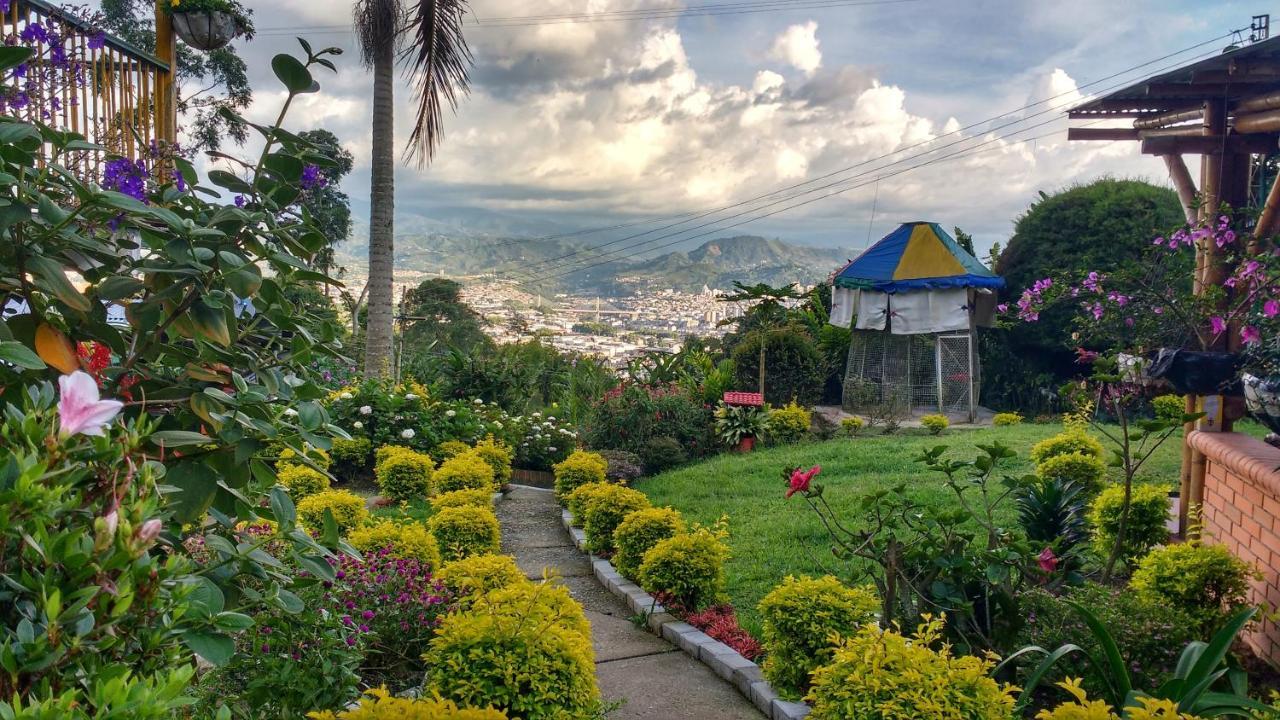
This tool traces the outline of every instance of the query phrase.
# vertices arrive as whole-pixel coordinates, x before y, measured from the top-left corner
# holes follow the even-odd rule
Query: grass
[[[1062,430],[1060,425],[1025,424],[1008,427],[949,431],[938,437],[912,431],[890,436],[875,435],[770,448],[746,455],[725,455],[636,482],[656,506],[673,506],[692,521],[708,524],[728,515],[732,556],[726,567],[728,593],[745,627],[758,636],[760,630],[756,608],[759,600],[788,574],[832,574],[845,579],[855,579],[854,568],[831,556],[829,540],[816,516],[799,497],[784,500],[785,483],[781,475],[784,467],[821,465],[823,469],[816,481],[824,486],[826,500],[852,524],[858,521],[850,507],[855,497],[873,489],[905,484],[912,499],[934,506],[950,506],[955,498],[938,475],[914,460],[923,450],[944,444],[950,448],[946,456],[972,459],[976,454],[975,444],[1004,443],[1019,455],[1001,466],[1007,474],[1022,475],[1034,471],[1028,456],[1031,445]],[[1179,475],[1181,447],[1179,431],[1158,450],[1139,474],[1142,481],[1175,485]],[[1003,512],[1003,521],[1012,525],[1016,520],[1012,506]],[[1247,422],[1241,430],[1261,435],[1261,427]]]

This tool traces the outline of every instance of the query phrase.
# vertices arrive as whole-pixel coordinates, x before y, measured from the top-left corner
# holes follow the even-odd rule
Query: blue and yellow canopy
[[[837,274],[833,283],[838,287],[869,289],[890,293],[919,289],[964,287],[999,288],[1004,287],[1004,281],[958,245],[954,239],[934,222],[910,222],[905,223],[870,247]]]

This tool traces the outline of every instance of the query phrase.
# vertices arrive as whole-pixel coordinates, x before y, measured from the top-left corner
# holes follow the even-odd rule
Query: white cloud
[[[818,26],[816,22],[810,21],[803,24],[792,25],[775,38],[770,53],[771,57],[786,62],[807,75],[813,75],[821,65],[822,55],[816,35]]]

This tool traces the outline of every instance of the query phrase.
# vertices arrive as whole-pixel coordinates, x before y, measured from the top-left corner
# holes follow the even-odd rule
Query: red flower
[[[1052,573],[1056,571],[1059,561],[1059,559],[1048,546],[1038,556],[1039,567],[1046,573]]]
[[[821,472],[821,468],[818,464],[805,471],[798,468],[792,471],[789,481],[789,489],[785,492],[785,497],[789,498],[797,492],[808,492],[811,479]]]

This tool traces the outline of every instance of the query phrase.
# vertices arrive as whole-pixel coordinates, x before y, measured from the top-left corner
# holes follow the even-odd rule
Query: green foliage
[[[373,451],[372,442],[367,437],[357,436],[348,440],[339,438],[334,440],[330,453],[333,464],[333,471],[340,477],[347,480],[353,479],[361,474],[368,468]]]
[[[441,461],[445,461],[472,450],[466,443],[457,440],[448,440],[436,446],[433,450],[433,457],[439,458]]]
[[[1032,461],[1038,465],[1055,456],[1076,453],[1092,456],[1099,459],[1104,457],[1105,451],[1100,441],[1081,428],[1072,427],[1056,435],[1036,443],[1031,449],[1030,454]]]
[[[456,703],[449,700],[393,697],[384,689],[370,689],[357,707],[336,712],[329,711],[312,715],[313,720],[507,720],[507,715],[500,710],[459,708]]]
[[[1134,485],[1126,526],[1124,546],[1120,551],[1120,560],[1131,565],[1157,545],[1164,544],[1168,539],[1169,499],[1166,487],[1154,485]],[[1100,493],[1090,506],[1088,518],[1094,529],[1094,546],[1097,553],[1105,557],[1113,548],[1122,516],[1125,491],[1124,486],[1113,486]]]
[[[590,551],[597,554],[613,552],[614,548],[614,532],[625,517],[634,511],[650,508],[650,504],[646,496],[638,491],[621,485],[606,483],[598,492],[594,494],[583,504],[584,516],[583,528],[585,533],[587,546]]]
[[[939,435],[949,427],[949,420],[946,415],[936,414],[929,414],[921,417],[920,421],[922,426],[929,431],[931,435]]]
[[[497,440],[491,434],[475,445],[474,452],[489,465],[493,470],[496,483],[500,486],[505,485],[510,481],[512,474],[512,464],[514,453],[509,445]]]
[[[1082,550],[1089,538],[1088,526],[1085,518],[1086,500],[1080,486],[1070,481],[1054,478],[1029,484],[1017,498],[1018,516],[1019,522],[1033,550],[1037,547],[1048,548],[1056,559],[1057,566],[1049,574],[1052,585],[1060,580],[1073,584],[1081,581],[1080,571],[1083,565]]]
[[[1199,720],[1194,716],[1180,712],[1178,704],[1171,700],[1146,697],[1137,697],[1134,703],[1122,709],[1123,717],[1103,701],[1090,699],[1087,692],[1080,685],[1078,679],[1072,678],[1059,683],[1059,686],[1072,696],[1073,700],[1052,709],[1043,710],[1036,715],[1036,720]]]
[[[469,506],[490,507],[493,502],[493,492],[482,489],[462,489],[441,493],[431,498],[430,502],[433,509],[438,510],[449,507]]]
[[[1171,394],[1156,396],[1152,401],[1154,412],[1157,419],[1181,422],[1185,414],[1185,397]]]
[[[348,540],[352,546],[364,554],[386,549],[391,557],[414,559],[432,569],[440,568],[441,562],[440,552],[436,539],[423,524],[415,521],[401,521],[390,519],[383,519],[349,531]]]
[[[314,467],[322,471],[330,469],[331,459],[330,453],[311,447],[307,444],[304,448],[304,454],[301,455],[292,448],[284,447],[280,449],[277,461],[277,470],[282,469],[291,465],[300,464]]]
[[[1014,688],[999,683],[989,677],[993,662],[972,656],[953,656],[946,644],[934,649],[941,641],[943,627],[940,619],[922,623],[913,637],[905,637],[894,630],[883,630],[875,625],[864,626],[857,634],[844,640],[836,650],[830,663],[813,672],[811,689],[806,699],[813,707],[810,717],[816,720],[946,720],[952,718],[971,720],[1007,720],[1013,716]]]
[[[728,548],[718,533],[706,528],[700,528],[659,541],[645,554],[638,571],[640,586],[650,593],[665,593],[681,606],[689,610],[696,610],[720,601],[724,586],[724,564],[728,557]]]
[[[324,531],[326,511],[330,512],[342,536],[363,525],[367,520],[369,515],[364,498],[346,490],[327,490],[308,496],[298,503],[297,508],[298,518],[307,529],[319,533]]]
[[[496,490],[493,467],[476,451],[468,451],[443,462],[435,472],[434,479],[436,491],[441,493],[468,489],[485,491],[491,494]]]
[[[757,389],[759,384],[760,350],[762,341],[765,346],[765,400],[771,404],[781,405],[794,401],[808,407],[820,400],[826,376],[823,359],[810,337],[801,328],[787,327],[766,332],[763,337],[758,333],[749,333],[733,350],[731,355],[735,368],[738,388]]]
[[[1018,425],[1025,421],[1022,414],[1017,412],[1002,412],[994,415],[992,419],[992,423],[994,427],[1004,427]]]
[[[603,457],[595,453],[576,449],[569,457],[553,466],[553,470],[555,478],[555,494],[562,502],[574,490],[583,484],[601,482],[605,481],[607,470],[607,462]]]
[[[317,493],[329,490],[331,485],[329,477],[323,473],[308,467],[300,465],[287,464],[277,471],[277,479],[280,484],[287,488],[291,496],[297,501]]]
[[[861,433],[865,424],[862,418],[854,416],[848,417],[842,419],[840,424],[843,434],[847,437],[855,437]]]
[[[717,445],[713,436],[713,413],[699,392],[684,386],[631,384],[609,393],[592,405],[584,422],[583,437],[586,446],[596,449],[626,450],[643,456],[649,440],[659,437],[674,437],[689,457],[702,457],[714,451]]]
[[[444,562],[450,562],[474,555],[498,553],[500,546],[500,532],[497,518],[489,507],[462,506],[442,509],[429,519],[428,526],[438,543]]]
[[[761,408],[749,406],[729,405],[721,403],[715,413],[715,429],[717,435],[724,445],[736,446],[746,437],[758,438],[772,431],[769,413]]]
[[[1036,474],[1043,480],[1060,480],[1073,483],[1080,488],[1082,492],[1092,497],[1102,490],[1107,472],[1107,466],[1098,456],[1077,452],[1058,454],[1045,458],[1037,465]]]
[[[477,554],[449,562],[443,566],[435,577],[458,596],[479,596],[500,588],[527,581],[524,575],[511,556],[497,554]]]
[[[640,451],[639,455],[645,471],[650,474],[657,474],[686,463],[688,459],[688,455],[677,439],[670,436],[657,436],[646,441]]]
[[[509,615],[537,625],[551,624],[575,632],[588,642],[591,637],[591,627],[580,604],[574,599],[566,586],[556,580],[526,581],[506,584],[488,591],[471,608],[473,612],[486,612]]]
[[[585,483],[577,487],[564,498],[564,504],[571,514],[573,526],[581,527],[586,520],[587,507],[593,502],[596,497],[610,493],[615,484],[604,481]]]
[[[794,401],[782,407],[770,410],[767,415],[768,433],[771,439],[784,443],[798,442],[809,434],[812,421],[812,414],[808,409],[799,405]]]
[[[329,245],[318,253],[315,263],[316,267],[326,274],[343,270],[334,266],[334,247],[346,241],[350,235],[351,223],[349,197],[342,190],[342,180],[353,168],[354,158],[333,133],[323,129],[300,132],[300,137],[314,144],[334,161],[331,166],[321,167],[321,176],[326,180],[323,184],[310,188],[304,197],[301,204],[311,215],[319,231],[328,241]],[[325,303],[330,302],[325,295]]]
[[[871,590],[860,588],[850,588],[830,575],[818,578],[788,576],[761,601],[759,607],[763,628],[763,643],[766,655],[763,665],[764,676],[783,697],[800,698],[809,690],[810,673],[830,661],[840,638],[854,636],[863,625],[875,622],[880,602]]]
[[[416,356],[424,354],[443,354],[453,350],[468,355],[487,355],[493,344],[483,331],[483,318],[462,300],[460,295],[462,287],[458,282],[445,278],[429,278],[405,294],[403,311],[407,317],[402,330],[406,348],[411,348],[410,354]],[[409,360],[410,368],[416,360]]]
[[[645,462],[638,454],[623,450],[604,449],[597,453],[606,460],[607,467],[606,474],[606,480],[623,484],[629,484],[643,475],[645,468]],[[683,456],[683,448],[680,452]]]
[[[614,531],[614,545],[616,549],[612,561],[619,573],[628,578],[635,579],[645,555],[656,543],[687,531],[686,525],[679,512],[670,508],[644,508],[627,514]]]
[[[1166,604],[1181,609],[1199,620],[1201,629],[1207,632],[1222,625],[1247,604],[1250,578],[1258,574],[1256,570],[1221,545],[1206,545],[1195,542],[1186,542],[1156,548],[1140,560],[1129,584],[1140,598],[1154,605]]]
[[[375,467],[375,476],[380,494],[384,497],[396,503],[425,499],[432,492],[433,462],[429,456],[407,449],[383,453]]]

